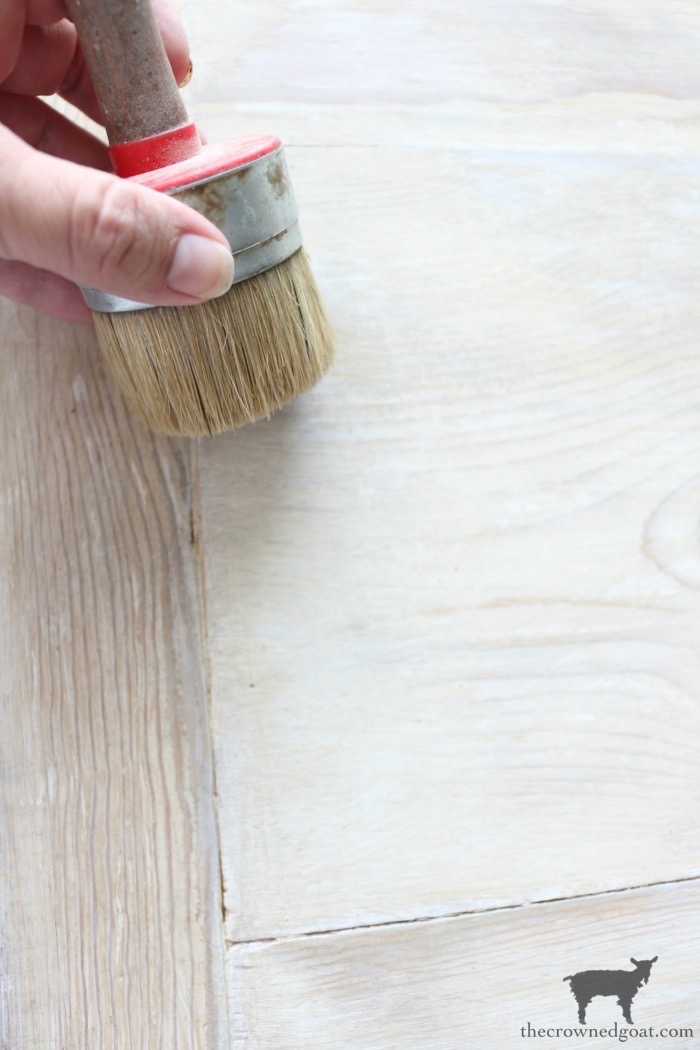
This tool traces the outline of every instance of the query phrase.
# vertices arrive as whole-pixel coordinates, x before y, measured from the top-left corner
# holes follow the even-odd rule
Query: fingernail
[[[230,250],[220,243],[195,234],[185,234],[179,238],[167,280],[168,287],[173,291],[192,296],[204,300],[217,297],[225,293],[233,284],[234,268],[233,258]]]
[[[179,82],[178,87],[181,88],[185,87],[190,81],[192,77],[193,71],[193,67],[192,62],[190,59],[188,69],[183,79]]]

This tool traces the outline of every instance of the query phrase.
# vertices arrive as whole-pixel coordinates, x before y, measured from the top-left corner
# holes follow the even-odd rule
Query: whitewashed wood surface
[[[338,338],[338,363],[314,392],[265,423],[197,445],[151,439],[129,417],[99,365],[91,338],[6,306],[2,312],[0,590],[3,726],[0,748],[0,1042],[1,1050],[127,1048],[442,1050],[521,1046],[521,1025],[574,1026],[576,1004],[561,977],[578,969],[629,967],[629,958],[660,958],[632,1010],[636,1023],[691,1028],[695,1034],[647,1041],[683,1050],[700,1045],[697,985],[699,839],[700,405],[700,4],[662,0],[628,2],[315,0],[183,4],[196,69],[187,99],[211,140],[269,130],[285,138],[307,242]],[[591,1025],[623,1020],[613,1000],[594,1000]],[[560,1048],[582,1042],[560,1037],[531,1043]],[[222,1012],[225,949],[229,1024]]]
[[[129,416],[105,379],[92,334],[4,304],[0,348],[0,566],[0,1009],[1,1050],[94,1050],[131,1048],[219,1050],[227,1045],[219,862],[198,595],[196,463],[188,443],[153,438]]]
[[[629,1045],[687,1050],[698,1045],[697,957],[700,940],[698,885],[681,884],[452,918],[378,926],[371,930],[352,930],[236,945],[230,953],[231,990],[239,1006],[236,1046],[305,1050],[311,1046],[320,1050],[394,1050],[442,1050],[446,1048],[530,1046],[558,1050],[584,1045],[609,1050],[620,1046],[619,1027],[639,1033],[624,1041]],[[576,1001],[563,977],[579,970],[600,967],[601,960],[611,968],[631,970],[631,945],[641,958],[657,958],[647,985],[641,988],[631,1006],[632,1026],[626,1025],[614,998],[595,998],[588,1008],[586,1029],[578,1023]],[[610,1033],[588,1039],[572,1030]]]
[[[287,142],[305,233],[339,338],[338,365],[316,392],[266,424],[201,445],[202,504],[215,763],[219,796],[231,1005],[236,1048],[520,1046],[519,1025],[541,1001],[544,1021],[575,1022],[558,966],[616,968],[658,953],[658,1014],[698,1029],[692,956],[698,940],[685,911],[698,871],[699,595],[700,319],[698,229],[700,194],[700,6],[686,3],[301,3],[240,6],[229,35],[218,31],[213,4],[197,5],[196,45],[213,58],[191,83],[195,112],[213,136],[276,129]],[[597,1000],[597,1017],[620,1020],[608,1001]],[[669,883],[645,896],[629,888]]]

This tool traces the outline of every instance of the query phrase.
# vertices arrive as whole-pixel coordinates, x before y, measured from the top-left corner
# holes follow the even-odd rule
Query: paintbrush
[[[217,433],[270,415],[275,409],[314,386],[328,368],[333,354],[333,338],[301,238],[297,209],[282,144],[274,135],[239,139],[217,145],[204,145],[185,110],[148,0],[67,0],[103,115],[116,174],[171,195],[200,212],[224,233],[233,251],[234,283],[225,295],[191,306],[159,307],[117,297],[94,288],[82,288],[84,298],[93,311],[100,345],[128,402],[154,430],[194,436]]]

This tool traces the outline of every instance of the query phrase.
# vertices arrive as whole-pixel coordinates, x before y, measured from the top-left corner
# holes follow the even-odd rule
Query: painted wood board
[[[700,900],[697,882],[464,916],[233,946],[228,953],[229,982],[237,1004],[234,1050],[356,1050],[462,1050],[470,1046],[490,1048],[532,1047],[564,1050],[583,1045],[609,1050],[623,1045],[690,1050],[700,1045],[700,1016],[697,993],[697,957],[700,944]],[[586,1012],[586,1027],[579,1024],[577,1003],[564,977],[589,969],[634,970],[630,958],[649,960],[657,956],[646,984],[641,986],[631,1004],[632,1026],[626,1023],[614,997],[593,997]]]
[[[397,1037],[503,1045],[503,1002],[478,973],[473,999],[462,999],[462,930],[485,922],[468,946],[500,967],[524,928],[561,962],[573,941],[590,965],[624,965],[641,925],[663,939],[664,998],[654,1017],[691,1018],[694,885],[521,908],[522,903],[697,875],[697,417],[697,5],[686,3],[373,4],[302,1],[289,5],[183,5],[196,51],[191,98],[212,139],[263,128],[286,136],[308,244],[340,339],[338,366],[320,388],[271,422],[201,445],[203,540],[199,534],[196,451],[145,436],[104,381],[89,338],[5,307],[0,422],[6,431],[1,496],[5,574],[0,590],[5,739],[0,750],[0,904],[0,1033],[13,1046],[226,1046],[220,965],[221,907],[214,804],[220,807],[232,1037],[237,1046],[394,1045]],[[507,1015],[516,1022],[547,976],[533,968]],[[204,669],[210,663],[216,782],[208,753]],[[205,622],[199,633],[198,544],[205,545]],[[313,932],[375,922],[397,925],[326,935]],[[436,1003],[420,998],[437,969],[442,990]],[[390,994],[378,1005],[372,980],[389,973]],[[513,909],[470,917],[462,912],[511,905]],[[485,1007],[471,1030],[476,990]],[[233,943],[282,936],[270,945]]]
[[[695,161],[529,154],[402,153],[403,183],[389,184],[382,150],[293,151],[294,170],[316,208],[306,208],[325,292],[341,343],[337,366],[316,392],[267,424],[204,444],[202,454],[204,534],[215,732],[231,940],[455,911],[689,876],[697,872],[698,765],[697,548],[700,359],[695,352],[700,274],[690,218],[697,206],[698,166]],[[423,269],[435,268],[434,281],[416,275],[416,243]],[[443,190],[427,197],[421,187],[432,178]],[[347,205],[337,211],[331,183]]]
[[[223,1050],[229,1045],[224,986],[219,865],[200,623],[195,447],[187,443],[153,438],[129,415],[103,375],[93,334],[3,303],[0,312],[0,425],[3,452],[0,462],[0,1041],[3,1050],[92,1050],[133,1047]]]
[[[278,67],[277,36],[259,32],[246,68],[230,63],[236,89],[226,103],[204,69],[192,94],[212,139],[277,117],[290,142],[289,155],[306,237],[339,339],[338,363],[322,386],[269,423],[202,444],[202,494],[214,731],[229,942],[453,913],[689,877],[698,874],[698,605],[697,515],[699,266],[694,225],[700,186],[691,71],[683,91],[658,73],[653,91],[641,69],[642,35],[668,13],[667,32],[699,29],[689,5],[648,5],[631,30],[638,4],[598,6],[598,43],[575,90],[552,85],[563,69],[546,67],[547,92],[504,81],[495,95],[478,95],[468,62],[451,69],[450,101],[411,95],[405,51],[391,53],[383,74],[398,89],[359,98],[347,78],[318,75],[318,108],[294,85],[257,104],[256,82]],[[581,4],[451,5],[434,9],[433,32],[449,49],[469,18],[492,43],[497,9],[506,52],[520,37],[527,12],[550,13],[552,34],[584,17]],[[339,7],[314,4],[308,50],[322,51]],[[215,55],[225,35],[201,20],[198,40]],[[618,49],[615,81],[610,45],[630,32],[640,51]],[[312,18],[311,6],[303,5],[279,19]],[[592,44],[578,37],[573,62]]]
[[[400,102],[419,110],[427,104],[466,98],[520,105],[599,93],[610,95],[638,94],[684,100],[697,99],[700,83],[697,56],[700,46],[700,21],[694,0],[598,0],[594,5],[581,0],[437,0],[429,5],[417,0],[270,0],[265,4],[247,0],[225,9],[211,0],[182,3],[195,54],[194,97],[228,106],[232,115],[240,103],[372,105]]]

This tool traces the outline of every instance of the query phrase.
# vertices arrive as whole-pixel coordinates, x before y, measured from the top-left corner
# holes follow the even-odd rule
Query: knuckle
[[[128,281],[153,283],[154,273],[164,268],[157,264],[164,245],[151,218],[144,207],[139,194],[134,192],[133,188],[114,180],[109,186],[98,202],[93,218],[90,236],[92,251],[100,281],[107,283]]]

